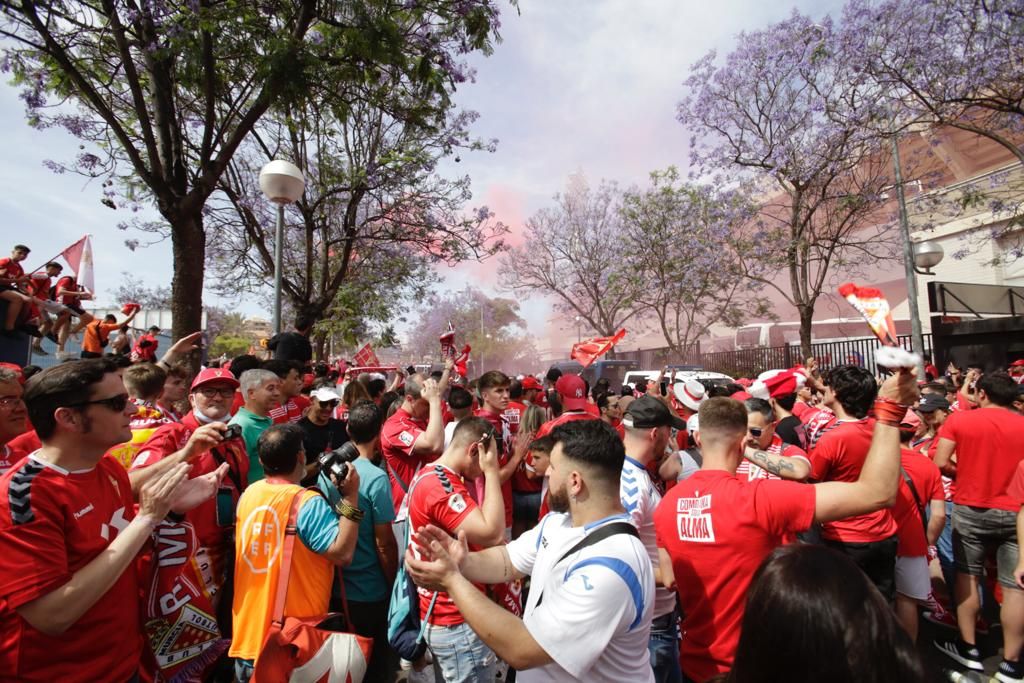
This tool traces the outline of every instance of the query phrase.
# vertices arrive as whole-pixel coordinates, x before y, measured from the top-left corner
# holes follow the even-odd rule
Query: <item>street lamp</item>
[[[282,160],[274,160],[265,165],[260,171],[259,182],[261,190],[268,199],[277,205],[277,221],[275,235],[274,274],[274,304],[273,325],[275,334],[279,334],[282,328],[281,318],[282,270],[284,218],[284,207],[296,201],[302,196],[304,189],[304,177],[302,171],[292,163]]]
[[[922,275],[935,275],[931,269],[940,263],[944,257],[944,250],[940,243],[930,240],[918,242],[913,244],[915,272]]]
[[[580,343],[581,339],[580,327],[580,323],[581,317],[577,315],[576,317],[575,315],[575,320],[577,327],[577,343]]]

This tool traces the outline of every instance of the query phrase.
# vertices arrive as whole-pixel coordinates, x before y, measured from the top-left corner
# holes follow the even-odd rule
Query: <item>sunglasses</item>
[[[331,400],[327,401],[318,401],[319,405],[321,409],[332,409],[336,408],[339,404],[339,400]]]
[[[211,399],[219,395],[224,399],[233,398],[236,389],[228,387],[219,389],[208,387],[202,387],[196,390],[197,392],[206,398]]]
[[[90,405],[102,405],[115,412],[123,412],[126,408],[130,400],[130,396],[126,393],[111,397],[81,402],[69,405],[68,407],[82,407]]]
[[[752,436],[756,438],[761,437],[764,432],[764,428],[748,428],[748,433]]]

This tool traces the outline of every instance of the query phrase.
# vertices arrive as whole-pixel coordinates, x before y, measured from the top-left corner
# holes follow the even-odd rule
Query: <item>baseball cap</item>
[[[676,383],[673,390],[675,395],[676,400],[689,409],[696,412],[706,397],[706,391],[703,385],[698,381],[694,379]]]
[[[1020,359],[1018,359],[1011,363],[1009,367],[1015,368],[1018,367],[1024,367],[1024,358]]]
[[[523,391],[534,390],[542,390],[543,388],[539,381],[535,377],[531,376],[525,376],[521,381],[521,386]]]
[[[665,403],[651,396],[645,395],[631,402],[627,408],[623,417],[622,422],[625,427],[643,429],[665,426],[670,426],[676,429],[686,429],[686,421],[673,413]]]
[[[341,399],[341,396],[333,389],[329,387],[320,387],[310,393],[311,398],[315,398],[317,401],[322,402],[337,401]]]
[[[561,397],[563,406],[565,409],[574,411],[583,410],[587,404],[585,383],[581,376],[569,374],[564,374],[556,380],[555,388],[557,392]]]
[[[940,409],[946,411],[950,411],[950,403],[944,396],[929,393],[921,395],[917,410],[921,412],[933,412]]]
[[[921,420],[918,414],[912,410],[908,410],[904,416],[900,421],[900,428],[902,429],[906,428],[909,430],[915,430],[921,424]]]
[[[229,370],[222,368],[205,368],[195,378],[191,384],[190,391],[194,391],[204,385],[215,382],[221,382],[226,383],[237,389],[240,385],[238,381]]]

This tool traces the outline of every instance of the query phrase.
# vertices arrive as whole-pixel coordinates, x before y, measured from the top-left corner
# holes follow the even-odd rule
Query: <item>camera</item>
[[[229,424],[222,433],[223,440],[229,440],[242,437],[242,427],[238,424]]]
[[[347,442],[340,447],[334,450],[325,452],[319,456],[318,461],[322,471],[327,473],[332,481],[342,482],[348,474],[349,463],[359,457],[359,453],[353,442]]]

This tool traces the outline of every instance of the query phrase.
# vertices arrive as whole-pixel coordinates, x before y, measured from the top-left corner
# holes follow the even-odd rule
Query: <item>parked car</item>
[[[733,378],[725,374],[706,370],[700,366],[688,365],[669,366],[669,375],[677,382],[685,381],[691,379],[696,379],[709,388],[713,386],[721,386],[734,382]],[[632,387],[635,387],[637,381],[642,378],[652,382],[656,381],[662,370],[637,370],[626,373],[622,381]]]

